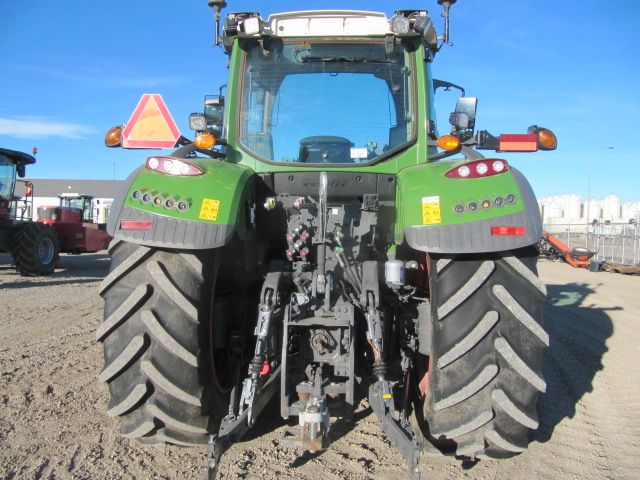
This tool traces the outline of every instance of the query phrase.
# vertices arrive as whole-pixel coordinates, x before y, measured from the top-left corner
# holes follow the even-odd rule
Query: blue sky
[[[206,0],[113,0],[105,2],[39,0],[35,1],[0,0],[0,147],[30,152],[32,147],[38,147],[37,164],[28,168],[27,175],[33,178],[123,179],[146,158],[148,151],[108,149],[102,145],[105,132],[111,127],[127,121],[143,93],[161,93],[182,133],[189,137],[188,114],[202,110],[204,94],[215,94],[226,80],[225,54],[212,46],[214,34],[213,14]],[[499,154],[525,173],[539,197],[572,191],[586,198],[589,161],[592,165],[591,196],[600,199],[614,192],[624,201],[640,201],[640,158],[636,146],[639,128],[634,124],[640,110],[640,32],[640,4],[634,1],[608,2],[601,0],[459,0],[451,10],[451,47],[445,47],[437,56],[433,68],[436,77],[464,86],[469,96],[479,97],[477,128],[494,133],[526,133],[527,126],[535,124],[550,128],[558,135],[559,147],[555,152]],[[416,8],[416,3],[348,0],[295,3],[279,1],[264,2],[227,0],[229,7],[224,11],[259,11],[265,19],[270,13],[306,9],[344,9],[382,11],[389,16],[397,9]],[[448,131],[448,113],[453,109],[456,95],[438,92],[437,103],[440,133]],[[420,0],[418,7],[429,10],[440,33],[442,29],[441,8],[435,0]]]

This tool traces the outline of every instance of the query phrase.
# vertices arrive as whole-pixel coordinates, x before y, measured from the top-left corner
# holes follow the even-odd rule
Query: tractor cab
[[[0,148],[0,219],[8,219],[13,218],[13,211],[12,207],[15,203],[15,188],[17,180],[17,176],[21,177],[25,176],[25,165],[35,163],[35,157],[21,152]]]
[[[0,154],[0,218],[9,218],[10,216],[11,206],[13,199],[15,185],[16,167],[7,156]]]
[[[38,207],[38,221],[45,223],[94,223],[93,218],[93,201],[95,197],[91,195],[75,193],[63,193],[58,195],[59,199],[59,206],[48,206]]]
[[[71,193],[58,194],[60,201],[60,207],[80,210],[82,213],[82,222],[89,222],[93,223],[93,214],[92,214],[94,195]]]

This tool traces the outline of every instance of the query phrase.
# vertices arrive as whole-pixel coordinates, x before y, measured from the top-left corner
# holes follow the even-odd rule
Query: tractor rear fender
[[[122,184],[114,201],[107,223],[107,231],[114,238],[148,246],[182,249],[208,249],[220,247],[228,243],[236,230],[242,239],[249,234],[252,226],[247,223],[251,221],[245,210],[251,200],[253,180],[253,171],[245,167],[225,162],[206,160],[197,165],[206,173],[193,176],[173,176],[151,171],[143,166],[134,171]]]
[[[398,176],[399,189],[400,221],[396,233],[398,240],[405,239],[412,248],[431,253],[471,253],[505,251],[536,244],[542,236],[542,225],[536,198],[527,180],[517,169],[509,166],[509,171],[485,178],[455,179],[443,177],[442,173],[451,168],[452,164],[447,161],[434,164],[411,168],[403,171]]]

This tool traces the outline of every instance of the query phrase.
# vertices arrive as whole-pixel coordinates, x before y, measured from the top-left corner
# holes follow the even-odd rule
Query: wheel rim
[[[38,255],[40,262],[45,265],[49,264],[53,260],[54,254],[54,246],[52,240],[48,238],[44,238],[39,244]]]

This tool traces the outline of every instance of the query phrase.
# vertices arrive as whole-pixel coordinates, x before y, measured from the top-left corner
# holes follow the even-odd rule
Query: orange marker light
[[[438,147],[444,150],[449,151],[455,150],[460,147],[460,142],[456,136],[450,135],[444,135],[437,138],[437,143]]]
[[[553,150],[557,148],[557,139],[554,133],[550,130],[543,128],[538,131],[538,141],[541,149],[548,150]]]
[[[110,129],[107,133],[105,137],[105,146],[110,147],[117,147],[121,145],[122,135],[122,126],[117,126]]]
[[[199,135],[194,139],[194,143],[198,148],[207,149],[213,147],[216,143],[215,138],[210,134],[204,133]]]

